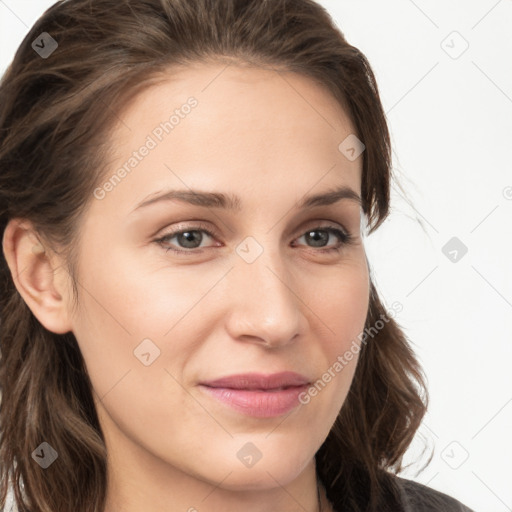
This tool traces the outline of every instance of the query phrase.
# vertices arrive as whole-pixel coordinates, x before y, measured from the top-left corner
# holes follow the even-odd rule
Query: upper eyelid
[[[208,226],[200,224],[201,225],[193,225],[181,227],[178,227],[171,229],[170,228],[168,232],[164,232],[156,238],[160,238],[170,236],[174,236],[183,232],[192,231],[206,231],[211,236],[221,236],[217,234],[217,230]]]

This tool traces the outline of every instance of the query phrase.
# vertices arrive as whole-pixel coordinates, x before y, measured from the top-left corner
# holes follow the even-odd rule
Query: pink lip
[[[281,372],[271,375],[253,373],[247,374],[240,374],[200,383],[201,388],[211,396],[244,414],[256,417],[274,417],[284,414],[299,405],[298,396],[309,387],[310,381],[305,377],[294,372]]]

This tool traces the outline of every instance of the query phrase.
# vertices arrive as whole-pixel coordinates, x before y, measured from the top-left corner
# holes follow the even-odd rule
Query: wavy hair
[[[361,188],[364,211],[371,233],[388,217],[392,174],[390,137],[374,74],[363,52],[350,45],[325,9],[312,0],[63,0],[53,5],[40,17],[23,40],[0,83],[0,234],[12,218],[28,219],[47,246],[64,255],[77,301],[76,272],[78,227],[109,164],[109,134],[129,100],[166,77],[173,67],[204,62],[259,66],[300,73],[325,86],[350,116],[359,138],[365,145]],[[17,291],[3,253],[0,259],[0,505],[4,504],[11,483],[19,511],[44,512],[103,512],[108,479],[106,446],[94,405],[92,387],[74,333],[56,334],[43,328]],[[341,510],[367,511],[386,510],[396,497],[395,474],[402,469],[402,459],[426,411],[428,396],[423,373],[403,331],[391,317],[371,340],[362,345],[351,389],[326,440],[316,454],[316,468],[330,501]],[[44,440],[57,450],[59,462],[42,471],[30,454]],[[366,328],[373,327],[386,312],[372,281]],[[32,45],[45,31],[59,44],[52,54],[43,59]]]

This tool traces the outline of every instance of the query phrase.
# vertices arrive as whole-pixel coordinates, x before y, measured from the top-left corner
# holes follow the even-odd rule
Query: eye
[[[310,229],[303,235],[299,239],[303,238],[307,241],[313,243],[313,245],[308,247],[321,248],[321,252],[339,251],[344,246],[353,243],[354,237],[349,233],[343,231],[336,227],[330,226],[320,226]],[[328,242],[331,235],[335,235],[339,242],[336,246],[332,247],[324,248]]]
[[[181,254],[192,252],[197,252],[199,251],[192,251],[199,248],[202,241],[203,241],[204,237],[201,233],[206,233],[207,237],[213,238],[215,235],[208,229],[204,226],[200,225],[187,228],[182,228],[169,233],[155,240],[160,245],[166,250],[166,252],[170,250],[176,253]],[[174,238],[185,250],[167,246],[168,242]]]
[[[177,254],[184,255],[190,253],[198,253],[204,238],[203,232],[207,237],[214,238],[216,235],[204,225],[198,226],[192,226],[173,231],[155,240],[166,252],[171,251]],[[320,252],[340,251],[343,246],[353,243],[354,238],[350,233],[345,232],[334,226],[319,226],[308,230],[300,237],[297,240],[304,238],[307,243],[311,243],[310,248],[318,248]],[[338,240],[337,246],[324,248],[328,243],[333,234]],[[182,249],[169,246],[169,242],[176,238],[176,244]]]

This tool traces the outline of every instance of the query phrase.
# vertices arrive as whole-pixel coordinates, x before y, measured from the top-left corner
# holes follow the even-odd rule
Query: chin
[[[261,461],[255,466],[251,468],[240,468],[232,469],[230,475],[222,483],[223,489],[242,491],[240,490],[252,491],[259,491],[287,485],[297,478],[301,473],[303,469],[293,467],[290,463],[277,465],[274,460],[265,464]],[[227,473],[217,476],[216,482],[225,477]]]
[[[316,450],[297,441],[288,447],[281,445],[280,438],[276,436],[277,444],[265,439],[265,434],[260,436],[246,436],[233,442],[232,447],[221,448],[222,455],[213,453],[208,457],[209,461],[215,461],[214,465],[209,463],[208,479],[217,483],[223,480],[222,487],[231,490],[260,490],[273,488],[279,485],[287,485],[298,477],[312,461]],[[201,472],[204,479],[206,465],[201,465]]]

